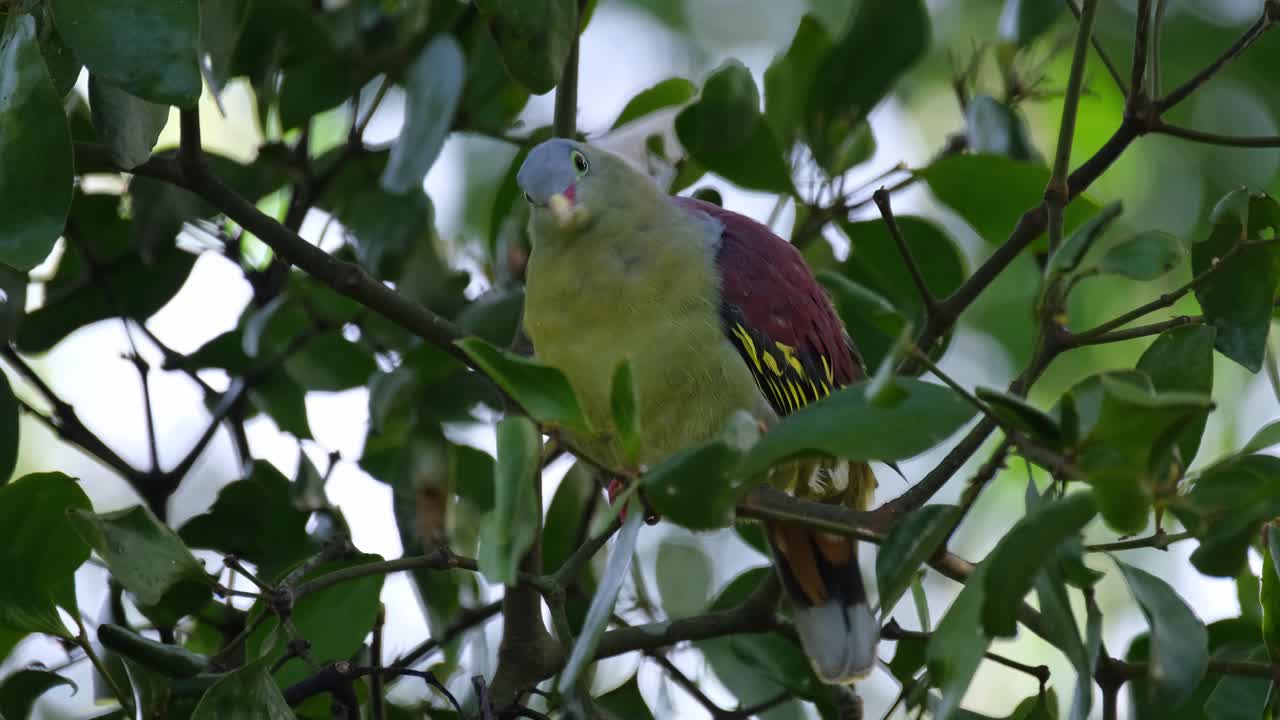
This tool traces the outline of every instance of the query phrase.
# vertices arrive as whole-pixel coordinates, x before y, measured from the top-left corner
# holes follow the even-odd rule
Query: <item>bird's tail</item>
[[[805,651],[819,677],[826,683],[847,684],[866,675],[874,665],[879,634],[878,623],[870,607],[858,562],[856,541],[851,538],[780,521],[766,521],[765,529],[776,567],[793,609],[794,624]],[[850,468],[852,474],[872,478],[870,469],[863,465]]]

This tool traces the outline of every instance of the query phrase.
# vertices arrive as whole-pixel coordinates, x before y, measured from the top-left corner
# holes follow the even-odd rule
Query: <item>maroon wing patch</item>
[[[798,249],[777,236],[769,228],[745,216],[696,199],[675,196],[672,201],[689,211],[702,213],[721,223],[723,230],[716,258],[722,281],[722,327],[754,375],[762,392],[779,415],[785,415],[834,390],[865,377],[864,365],[825,292],[816,281]]]

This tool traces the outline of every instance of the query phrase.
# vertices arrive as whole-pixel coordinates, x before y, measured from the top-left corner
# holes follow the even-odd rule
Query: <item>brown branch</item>
[[[892,209],[889,193],[883,186],[873,193],[873,200],[878,208],[890,234],[896,245],[907,269],[928,314],[936,313],[937,300],[928,287],[920,268],[897,222]]]
[[[1051,176],[1044,191],[1044,203],[1046,210],[1049,248],[1051,252],[1059,246],[1063,240],[1065,207],[1069,198],[1067,179],[1079,103],[1094,21],[1099,0],[1083,0],[1082,12],[1079,20],[1075,46],[1067,84]],[[1138,92],[1141,81],[1141,64],[1135,51],[1135,78],[1131,87],[1133,92]],[[1145,50],[1145,39],[1144,24],[1139,20],[1138,44]],[[1140,7],[1150,0],[1139,0]]]
[[[1220,146],[1252,148],[1269,148],[1280,147],[1280,135],[1266,136],[1233,136],[1211,133],[1183,127],[1161,121],[1153,127],[1153,132],[1180,138],[1199,143]]]
[[[1144,548],[1150,548],[1165,550],[1170,545],[1177,542],[1195,537],[1191,532],[1174,533],[1167,533],[1160,531],[1148,536],[1127,540],[1106,543],[1085,545],[1085,549],[1090,552],[1106,552]]]
[[[439,635],[424,642],[400,656],[389,665],[388,669],[406,668],[414,664],[437,648],[447,644],[463,633],[497,615],[501,609],[501,600],[497,600],[480,607],[462,609],[453,620]]]
[[[1229,47],[1221,55],[1190,79],[1156,102],[1155,107],[1159,113],[1169,110],[1184,100],[1197,90],[1243,52],[1275,24],[1276,18],[1270,16],[1272,11],[1264,8],[1262,15]]]
[[[1126,96],[1131,99],[1148,97],[1149,93],[1146,84],[1146,71],[1149,54],[1149,42],[1151,31],[1151,0],[1139,0],[1136,11],[1135,45],[1132,58],[1130,92]]]
[[[1091,42],[1096,53],[1116,85],[1124,96],[1128,96],[1129,90],[1116,64],[1105,50],[1096,34],[1091,36]],[[1067,6],[1078,22],[1081,18],[1081,9],[1074,0],[1065,0]]]
[[[1157,335],[1171,329],[1191,325],[1203,324],[1205,319],[1201,316],[1188,316],[1182,315],[1165,321],[1094,335],[1084,338],[1078,335],[1069,335],[1063,340],[1069,347],[1079,347],[1117,342]]]

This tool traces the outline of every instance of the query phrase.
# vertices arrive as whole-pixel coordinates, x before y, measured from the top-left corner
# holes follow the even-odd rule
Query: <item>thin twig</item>
[[[926,311],[930,314],[936,313],[937,300],[928,287],[920,268],[894,216],[888,191],[882,186],[873,193],[873,199],[878,208],[890,234],[898,248],[899,252],[925,307]]]
[[[1074,52],[1064,99],[1056,150],[1050,178],[1044,192],[1044,202],[1046,206],[1049,248],[1051,252],[1060,245],[1063,239],[1065,207],[1070,195],[1067,183],[1072,145],[1084,75],[1097,8],[1099,0],[1083,0],[1082,10],[1078,26]],[[1141,66],[1135,60],[1135,81],[1131,87],[1136,91],[1140,80]],[[1139,37],[1145,37],[1140,24]],[[1150,0],[1140,0],[1140,6]]]
[[[1151,0],[1138,0],[1136,12],[1135,44],[1133,54],[1130,93],[1126,96],[1131,99],[1150,97],[1146,84],[1146,71],[1149,54],[1149,42],[1151,31]]]
[[[1155,107],[1161,114],[1183,101],[1218,73],[1229,63],[1241,54],[1274,24],[1269,18],[1265,8],[1262,15],[1228,48],[1216,59],[1187,81],[1156,102]]]
[[[1063,342],[1072,347],[1103,344],[1123,341],[1157,335],[1171,329],[1191,325],[1203,324],[1205,319],[1201,316],[1187,316],[1183,315],[1165,321],[1094,335],[1084,338],[1078,335],[1068,335]]]
[[[1280,147],[1280,135],[1264,136],[1232,136],[1201,131],[1172,124],[1162,121],[1158,121],[1152,131],[1154,132],[1180,138],[1199,143],[1219,146],[1253,148],[1267,148]]]
[[[1157,532],[1149,536],[1107,543],[1085,545],[1085,549],[1090,552],[1108,552],[1133,549],[1150,548],[1165,550],[1171,544],[1188,539],[1192,539],[1196,536],[1190,532],[1174,533]]]
[[[1095,51],[1123,96],[1128,96],[1129,89],[1116,64],[1105,50],[1096,34],[1090,38]],[[1081,17],[1081,11],[1075,0],[1064,0],[1078,22]]]

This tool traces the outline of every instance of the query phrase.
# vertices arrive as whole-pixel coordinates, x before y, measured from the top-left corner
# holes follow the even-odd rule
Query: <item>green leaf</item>
[[[579,461],[573,465],[561,481],[553,497],[545,518],[542,548],[544,568],[549,571],[556,571],[576,548],[576,543],[585,536],[584,522],[589,526],[591,519],[584,517],[589,505],[595,503],[603,507],[603,502],[598,502],[600,492],[590,469]]]
[[[900,77],[923,56],[930,39],[928,14],[921,0],[903,0],[895,3],[864,3],[857,6],[844,34],[838,38],[812,78],[808,110],[811,120],[830,122],[838,118],[864,119],[897,82]]]
[[[764,75],[765,97],[765,119],[784,148],[789,148],[804,131],[810,100],[809,96],[815,73],[830,50],[832,43],[831,35],[813,15],[804,15],[787,51],[774,60]]]
[[[540,468],[541,437],[535,424],[526,417],[510,416],[497,423],[498,458],[495,473],[495,504],[493,512],[485,516],[481,531],[481,543],[478,561],[481,572],[492,582],[515,585],[519,563],[536,538],[540,508],[536,507],[534,483]]]
[[[637,462],[642,450],[641,441],[642,436],[635,383],[629,360],[624,359],[615,370],[611,386],[611,411],[614,425],[629,463],[633,465]]]
[[[1269,526],[1265,529],[1265,552],[1263,556],[1260,601],[1262,617],[1261,630],[1269,659],[1274,662],[1280,659],[1280,532],[1276,532],[1275,527]]]
[[[248,664],[225,675],[212,686],[201,699],[190,720],[294,720],[295,716],[270,673],[270,662],[265,658]]]
[[[1230,257],[1225,257],[1238,243],[1255,240],[1255,214],[1260,219],[1274,209],[1275,201],[1263,194],[1250,197],[1248,223],[1243,225],[1237,213],[1215,210],[1217,220],[1207,240],[1192,246],[1192,269],[1196,276],[1214,267],[1213,273],[1195,287],[1195,293],[1208,323],[1217,329],[1215,349],[1252,372],[1260,370],[1263,362],[1277,284],[1277,267],[1280,263],[1280,256],[1274,243],[1242,247]],[[1256,204],[1259,212],[1252,212]]]
[[[288,355],[284,362],[284,367],[289,376],[308,391],[338,392],[365,385],[377,370],[373,355],[363,347],[346,339],[341,330],[331,330],[314,336],[301,347]]]
[[[1046,275],[1051,277],[1069,274],[1075,270],[1099,237],[1122,212],[1122,204],[1118,201],[1100,210],[1096,215],[1082,224],[1068,237],[1062,243],[1050,257],[1046,269]]]
[[[80,76],[83,65],[63,40],[54,23],[51,10],[47,4],[37,4],[38,12],[34,14],[37,19],[37,33],[45,63],[58,95],[64,98],[71,92]]]
[[[9,481],[17,464],[19,443],[19,406],[6,374],[0,371],[0,488]]]
[[[1081,530],[1098,512],[1092,493],[1079,492],[1057,501],[1043,502],[1024,516],[1000,540],[986,560],[992,570],[986,575],[981,617],[984,628],[989,636],[1014,637],[1016,630],[1017,613],[1023,598],[1032,588],[1046,561],[1053,558],[1052,552],[1062,543],[1079,535]]]
[[[1205,717],[1209,720],[1251,720],[1264,717],[1272,685],[1271,681],[1266,678],[1232,675],[1223,675],[1217,682],[1203,707]],[[1237,652],[1220,652],[1214,654],[1216,659],[1266,663],[1267,658],[1266,651],[1259,647],[1251,651]]]
[[[1280,444],[1280,419],[1270,423],[1258,430],[1240,451],[1240,454],[1250,454]]]
[[[913,678],[920,669],[925,666],[928,638],[916,635],[911,635],[896,641],[895,655],[888,665],[890,672],[901,683],[905,683]]]
[[[1137,234],[1107,249],[1099,262],[1099,268],[1103,273],[1116,274],[1136,280],[1147,281],[1156,279],[1168,273],[1181,263],[1186,254],[1183,244],[1179,239],[1163,231],[1149,230]]]
[[[662,81],[642,91],[632,98],[623,109],[610,128],[615,129],[627,123],[662,109],[685,104],[697,94],[696,85],[684,78],[674,77]]]
[[[919,567],[933,556],[951,531],[957,516],[957,508],[953,505],[927,505],[913,511],[893,526],[876,556],[876,584],[879,589],[881,614],[887,616],[909,587]]]
[[[219,95],[232,76],[231,65],[236,47],[245,30],[252,8],[252,0],[224,0],[212,2],[206,0],[199,3],[200,55],[208,58],[209,70],[205,78],[215,96]]]
[[[159,521],[146,506],[138,505],[127,509],[105,514],[95,514],[87,510],[70,510],[69,516],[79,535],[92,546],[109,568],[112,578],[135,596],[141,610],[158,624],[170,627],[183,617],[205,605],[211,596],[212,580],[175,532]]]
[[[1005,0],[998,24],[999,35],[1005,40],[1014,43],[1017,48],[1024,48],[1051,27],[1064,10],[1064,6],[1060,3],[1037,0]]]
[[[1203,573],[1214,576],[1234,577],[1246,566],[1247,552],[1262,523],[1280,514],[1280,459],[1263,455],[1248,455],[1234,457],[1205,470],[1187,495],[1171,506],[1183,523],[1200,538],[1200,545],[1191,555],[1191,563]]]
[[[926,311],[894,240],[882,220],[851,223],[841,223],[841,228],[850,241],[849,257],[841,266],[842,273],[851,280],[886,298],[916,328],[924,327]],[[907,245],[916,260],[927,285],[935,297],[945,297],[959,287],[968,274],[965,256],[949,233],[933,222],[912,216],[900,216],[897,220]],[[861,348],[861,336],[854,334]],[[855,326],[849,330],[856,333]]]
[[[710,583],[712,572],[710,561],[699,547],[683,542],[671,540],[660,545],[658,549],[655,571],[663,609],[668,617],[689,617],[704,611],[710,599]]]
[[[153,102],[187,108],[193,107],[200,98],[202,84],[196,54],[199,37],[199,14],[197,0],[168,0],[159,3],[148,0],[115,0],[107,4],[96,0],[50,0],[59,33],[93,74],[137,96]]]
[[[645,498],[654,509],[666,519],[692,529],[708,529],[725,527],[732,523],[734,508],[740,496],[749,487],[745,481],[756,473],[743,474],[739,467],[743,453],[759,436],[759,429],[754,418],[741,410],[729,419],[719,436],[707,442],[682,449],[646,472],[643,478]]]
[[[1004,104],[985,94],[980,94],[970,99],[966,111],[966,133],[970,150],[976,153],[1001,155],[1023,161],[1041,161],[1040,156],[1032,143],[1026,124],[1014,107]]]
[[[98,638],[104,647],[167,677],[186,678],[210,671],[211,665],[210,658],[180,646],[168,644],[145,637],[125,627],[111,623],[102,623],[98,629]]]
[[[1071,720],[1087,720],[1092,701],[1093,669],[1096,659],[1096,650],[1092,654],[1080,637],[1079,629],[1072,612],[1065,584],[1057,568],[1051,565],[1039,571],[1034,580],[1040,610],[1043,617],[1047,638],[1064,653],[1076,671],[1077,677],[1071,710]],[[1096,647],[1100,647],[1100,631],[1101,615],[1095,611],[1095,604],[1088,607],[1091,638],[1099,638]]]
[[[28,15],[10,15],[5,20],[0,38],[0,128],[0,195],[0,262],[19,270],[29,270],[45,260],[62,232],[72,196],[73,164],[70,135],[60,99],[49,77],[36,37],[35,19]]]
[[[982,613],[985,602],[984,596],[990,563],[985,560],[978,564],[932,634],[927,647],[927,663],[931,681],[942,693],[941,700],[933,710],[935,720],[950,720],[959,710],[960,703],[990,643],[990,638],[983,633]]]
[[[123,169],[128,170],[140,165],[148,160],[159,136],[169,119],[169,107],[141,99],[91,74],[89,81],[89,99],[93,122],[98,137],[107,148],[113,161]]]
[[[338,583],[322,590],[298,598],[294,606],[291,619],[300,636],[309,641],[311,656],[319,664],[350,659],[362,648],[364,639],[372,628],[380,606],[379,598],[384,579],[384,574],[377,573]],[[278,618],[259,601],[250,611],[251,621],[261,613],[271,614],[246,640],[246,653],[250,659],[262,657],[272,664],[287,653],[288,635],[280,626]],[[276,682],[282,687],[287,687],[311,675],[309,667],[298,658],[286,664],[275,673]],[[327,564],[304,576],[307,580],[320,578],[331,572],[382,561],[378,555],[362,555],[355,559]]]
[[[78,612],[74,590],[74,573],[90,556],[90,548],[75,531],[73,523],[67,516],[68,509],[90,510],[90,502],[76,481],[60,473],[29,474],[0,488],[0,567],[23,582],[0,582],[0,626],[27,632],[40,632],[66,638],[70,637],[57,612],[59,606],[74,615]]]
[[[1062,429],[1054,418],[1032,405],[1024,398],[1002,391],[979,387],[975,391],[975,395],[989,406],[991,412],[1003,422],[1025,434],[1031,439],[1051,449],[1059,449],[1063,447],[1065,439]]]
[[[318,549],[305,532],[309,514],[297,510],[292,502],[290,482],[268,462],[259,460],[255,462],[248,477],[233,482],[223,487],[212,507],[205,513],[192,518],[178,532],[187,545],[235,555],[257,566],[261,575],[272,579],[283,570]]]
[[[567,380],[559,371],[506,351],[477,338],[466,338],[455,342],[473,362],[540,423],[563,427],[577,433],[589,433],[587,421]]]
[[[1164,581],[1142,570],[1117,561],[1133,596],[1141,608],[1151,630],[1151,657],[1148,668],[1148,677],[1156,693],[1174,709],[1190,696],[1204,675],[1208,664],[1208,635],[1205,626],[1181,597]]]
[[[404,125],[393,147],[380,181],[381,188],[398,196],[421,187],[428,172],[438,156],[451,126],[461,95],[466,72],[464,55],[452,34],[443,33],[436,36],[407,68],[403,82],[406,92]]]
[[[654,716],[642,697],[638,687],[637,676],[633,675],[630,679],[613,690],[598,697],[594,701],[598,707],[610,713],[620,720],[652,720]]]
[[[0,718],[26,718],[33,717],[32,712],[36,700],[46,692],[60,686],[69,686],[74,694],[78,689],[76,683],[68,678],[51,671],[35,669],[22,669],[13,672],[0,680]]]
[[[917,171],[917,175],[924,179],[939,202],[952,208],[988,243],[1001,243],[1008,237],[1025,209],[1036,206],[1041,202],[1044,188],[1050,177],[1050,170],[1043,165],[1021,162],[1007,157],[988,154],[946,156]],[[1068,232],[1100,211],[1100,207],[1087,197],[1079,196],[1068,205],[1064,216],[1065,228]]]
[[[906,320],[900,312],[887,298],[840,273],[824,269],[816,272],[816,279],[828,291],[839,314],[851,336],[857,338],[857,345],[867,367],[880,367],[890,350],[902,335]]]
[[[306,390],[282,370],[278,370],[269,374],[250,388],[248,396],[254,408],[270,417],[276,424],[280,430],[291,434],[300,440],[312,438],[306,412],[305,401]]]
[[[808,451],[824,453],[856,461],[872,460],[891,461],[909,458],[936,445],[971,419],[976,411],[968,402],[944,386],[902,377],[898,382],[905,392],[903,400],[892,407],[877,406],[864,397],[866,382],[843,388],[793,413],[767,432],[743,460],[741,471],[745,476],[754,476],[784,459]]]
[[[501,52],[503,62],[510,76],[534,94],[543,94],[552,89],[559,81],[577,31],[575,20],[577,13],[574,0],[477,0],[476,4]]]
[[[26,312],[26,300],[29,281],[28,274],[0,263],[0,342],[9,342],[15,339]]]
[[[644,523],[644,512],[629,512],[610,552],[605,571],[590,604],[581,632],[575,641],[564,669],[561,673],[557,687],[560,693],[568,693],[573,689],[579,676],[591,660],[600,638],[611,617],[620,590],[627,576],[634,555],[640,529]]]
[[[676,132],[683,147],[699,164],[744,188],[787,194],[793,190],[789,171],[777,141],[761,115],[758,90],[748,69],[736,60],[729,60],[714,70],[705,82],[699,99],[682,110],[675,120]]]
[[[1213,387],[1213,349],[1216,332],[1212,327],[1200,325],[1177,328],[1164,332],[1148,347],[1139,360],[1136,367],[1147,374],[1156,392],[1191,392],[1211,396]],[[1184,469],[1191,465],[1197,453],[1208,415],[1195,417],[1182,431],[1177,441],[1180,455],[1180,467]]]

